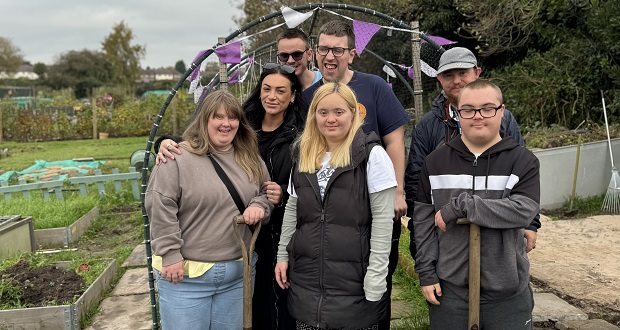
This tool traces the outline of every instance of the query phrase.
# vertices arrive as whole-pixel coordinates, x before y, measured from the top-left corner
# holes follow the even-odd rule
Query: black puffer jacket
[[[288,245],[289,263],[288,275],[291,285],[288,298],[288,310],[294,318],[306,324],[322,328],[358,329],[371,326],[384,316],[388,295],[378,302],[369,302],[365,297],[363,286],[370,253],[370,237],[372,220],[367,183],[366,163],[371,147],[381,142],[374,133],[366,136],[360,128],[351,147],[352,164],[346,167],[336,169],[329,180],[322,201],[316,174],[293,172],[293,183],[297,198],[297,223],[295,233]]]

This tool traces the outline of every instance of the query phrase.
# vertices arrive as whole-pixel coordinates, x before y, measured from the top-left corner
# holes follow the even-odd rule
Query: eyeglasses
[[[268,70],[274,70],[278,68],[280,68],[287,73],[291,74],[295,72],[295,68],[288,65],[283,65],[276,63],[267,63],[263,65],[263,71]]]
[[[332,52],[333,56],[338,57],[343,56],[345,52],[345,50],[349,50],[352,48],[335,47],[317,46],[317,53],[322,56],[326,56],[329,52],[330,51]]]
[[[490,118],[494,117],[497,113],[497,111],[504,105],[502,104],[498,105],[500,106],[495,107],[471,108],[467,108],[457,109],[457,111],[460,117],[464,119],[471,119],[475,117],[477,111],[478,112],[479,112],[483,119],[484,118]]]
[[[283,62],[287,62],[290,56],[291,57],[292,57],[294,61],[300,61],[303,57],[305,53],[308,49],[307,49],[303,51],[296,51],[291,53],[287,53],[283,52],[277,54],[277,57],[279,61]]]

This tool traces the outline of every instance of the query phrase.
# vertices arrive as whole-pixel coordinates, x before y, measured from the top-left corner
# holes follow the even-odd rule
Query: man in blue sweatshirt
[[[529,267],[524,230],[539,211],[540,189],[538,159],[524,147],[518,145],[514,139],[500,136],[500,124],[505,111],[501,91],[497,86],[485,80],[477,80],[464,87],[459,96],[456,110],[459,116],[462,134],[432,152],[426,159],[422,168],[414,215],[414,232],[417,251],[415,269],[419,275],[422,292],[429,303],[431,329],[467,329],[468,315],[468,270],[469,226],[455,223],[458,218],[464,218],[481,227],[480,328],[485,329],[531,329],[533,302],[529,281]]]

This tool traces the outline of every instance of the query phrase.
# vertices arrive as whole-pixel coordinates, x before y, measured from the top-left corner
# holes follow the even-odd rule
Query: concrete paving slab
[[[146,268],[137,268],[133,269],[128,269],[118,282],[112,293],[113,296],[118,296],[149,293],[148,276],[148,272]]]
[[[134,249],[130,255],[125,261],[122,265],[122,267],[145,267],[147,266],[145,244],[142,243],[137,246]]]
[[[599,319],[594,319],[592,320],[580,320],[560,321],[555,324],[556,328],[562,330],[615,330],[620,329],[616,326],[603,320]]]
[[[150,303],[150,298],[148,294],[138,294],[140,295],[116,296],[111,296],[103,300],[100,306],[100,310],[94,319],[93,324],[86,330],[118,330],[122,329],[133,330],[152,329],[152,321]]]
[[[391,320],[399,319],[404,318],[410,315],[411,315],[412,310],[413,308],[410,304],[405,301],[401,300],[392,300],[391,305]]]
[[[555,295],[550,293],[534,293],[535,306],[533,312],[533,322],[540,322],[552,320],[553,321],[576,320],[584,320],[588,319],[588,315],[579,309],[569,304]]]

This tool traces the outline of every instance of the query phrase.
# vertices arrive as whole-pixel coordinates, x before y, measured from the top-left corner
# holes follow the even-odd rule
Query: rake
[[[607,134],[608,144],[612,169],[612,173],[611,178],[601,209],[606,212],[613,213],[620,213],[620,176],[614,164],[613,154],[612,149],[609,130],[605,101],[603,92],[604,91],[600,90],[601,95],[605,122]]]

